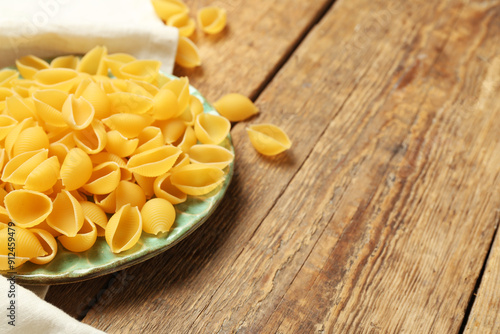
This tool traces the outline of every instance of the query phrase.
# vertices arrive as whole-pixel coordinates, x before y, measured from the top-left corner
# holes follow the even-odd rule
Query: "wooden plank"
[[[307,2],[295,0],[284,2],[258,1],[245,2],[241,0],[235,1],[225,0],[216,2],[192,0],[187,2],[194,16],[198,8],[212,4],[228,9],[228,27],[222,35],[205,36],[199,31],[195,37],[196,43],[199,47],[203,58],[203,67],[193,70],[174,69],[177,76],[188,75],[191,83],[212,101],[229,92],[238,92],[249,96],[256,93],[260,87],[280,64],[282,60],[306,32],[316,19],[333,0],[326,0]],[[114,276],[108,275],[102,278],[85,282],[51,287],[47,295],[47,300],[75,317],[83,316],[89,303],[96,304],[97,295],[103,293],[102,289]]]
[[[288,131],[296,144],[290,153],[269,160],[254,153],[245,137],[243,123],[232,129],[238,157],[234,183],[216,215],[188,240],[174,250],[126,271],[139,278],[101,313],[91,309],[84,322],[113,333],[150,331],[191,332],[280,332],[284,333],[333,332],[457,332],[494,230],[500,180],[498,169],[500,150],[496,129],[500,126],[500,109],[483,107],[493,96],[482,86],[491,66],[486,60],[499,53],[498,32],[492,20],[498,13],[498,3],[465,5],[460,1],[433,2],[419,1],[402,3],[396,7],[387,7],[385,1],[339,1],[315,29],[258,99],[262,114],[254,121],[278,123]]]

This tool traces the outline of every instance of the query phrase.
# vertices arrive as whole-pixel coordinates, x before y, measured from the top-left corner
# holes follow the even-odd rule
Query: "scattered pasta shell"
[[[40,242],[32,232],[20,227],[15,226],[13,227],[0,229],[0,244],[5,246],[0,248],[0,270],[11,270],[11,267],[17,268],[18,267],[29,260],[38,257],[43,256],[47,254]],[[9,250],[7,246],[9,244],[9,240],[12,236],[12,230],[13,230],[15,249],[15,258],[9,257]],[[14,263],[9,263],[9,260],[14,260]]]
[[[161,64],[161,62],[154,60],[135,60],[125,64],[120,67],[120,72],[123,77],[129,79],[142,80],[147,82],[151,82],[155,80],[158,74]]]
[[[194,20],[189,17],[189,13],[186,11],[170,16],[166,22],[167,26],[172,26],[178,28],[179,36],[189,37],[194,33],[195,29],[195,24]]]
[[[236,93],[232,93],[223,96],[213,104],[215,108],[221,115],[227,119],[232,122],[236,122],[245,120],[258,113],[258,109],[253,103],[250,99],[243,95]]]
[[[131,156],[127,164],[128,169],[137,174],[148,177],[155,177],[164,174],[171,168],[182,151],[176,147],[170,146],[161,146],[163,147],[156,148]]]
[[[67,92],[71,90],[75,86],[77,82],[78,74],[75,70],[63,68],[50,68],[41,70],[34,75],[35,81],[42,87],[46,89],[52,89],[59,90]]]
[[[138,185],[132,182],[126,181],[120,181],[119,184],[115,190],[116,196],[116,209],[120,209],[123,205],[130,204],[131,206],[135,206],[141,209],[146,202],[146,196],[144,190]]]
[[[143,230],[144,232],[156,235],[161,232],[169,232],[171,229],[176,217],[176,214],[174,206],[166,200],[161,198],[155,198],[150,200],[142,207],[141,212],[142,217],[143,221]]]
[[[76,69],[78,65],[79,61],[78,57],[71,55],[67,55],[69,56],[62,56],[54,58],[49,65],[53,68],[61,68]]]
[[[105,147],[107,151],[116,155],[120,157],[126,157],[132,155],[136,149],[139,143],[139,139],[135,138],[134,139],[130,139],[122,135],[119,131],[115,130],[110,130],[112,131],[107,132],[107,142]]]
[[[74,132],[74,139],[77,146],[81,149],[88,154],[95,154],[101,152],[105,148],[107,141],[107,135],[104,126],[100,120],[94,119],[89,126],[82,130]]]
[[[182,0],[151,0],[152,4],[157,14],[162,20],[166,21],[172,16],[183,12],[187,12],[190,10]]]
[[[85,98],[81,97],[77,98],[72,94],[70,94],[63,105],[62,110],[62,115],[69,127],[75,130],[82,130],[89,126],[93,119],[95,114],[95,110],[93,106]]]
[[[35,56],[30,55],[19,58],[16,62],[16,65],[19,72],[23,78],[28,79],[32,79],[38,71],[49,68],[51,66],[47,62],[40,58]]]
[[[223,169],[227,166],[232,162],[234,158],[234,154],[230,151],[223,147],[217,145],[205,144],[198,144],[191,147],[188,153],[191,163],[205,164],[209,165]]]
[[[29,230],[38,240],[46,253],[45,255],[38,256],[30,259],[31,262],[42,265],[48,263],[54,259],[57,253],[57,249],[58,249],[56,240],[52,234],[45,230],[40,228],[32,229]]]
[[[77,71],[87,73],[93,75],[107,75],[107,69],[105,61],[107,53],[107,48],[103,46],[96,46],[91,50],[86,53],[81,59],[77,67]]]
[[[187,68],[193,68],[201,65],[201,59],[198,47],[188,38],[183,36],[179,37],[177,52],[175,62],[182,67]]]
[[[81,206],[77,199],[67,190],[62,190],[57,196],[53,203],[53,210],[47,218],[47,223],[55,230],[66,236],[73,237],[76,235],[83,225],[84,219],[83,211]]]
[[[120,181],[121,177],[120,172],[120,168],[117,163],[113,162],[105,162],[93,168],[92,173],[87,183],[82,188],[92,194],[106,194],[111,192],[116,189]]]
[[[205,33],[210,34],[216,34],[222,31],[226,25],[227,16],[227,12],[224,8],[220,8],[215,6],[206,7],[199,10],[197,14],[198,23],[201,28]]]
[[[201,143],[206,144],[219,144],[226,138],[229,133],[231,126],[230,122],[225,118],[221,116],[205,113],[201,113],[203,114],[198,115],[196,119],[194,128],[196,136]]]
[[[30,190],[42,192],[48,191],[50,189],[54,186],[59,178],[60,166],[59,161],[57,157],[53,156],[44,161],[34,168],[30,174],[28,175],[24,184],[24,188]]]
[[[276,155],[290,148],[291,146],[291,142],[286,133],[280,128],[274,125],[270,124],[261,124],[257,125],[251,125],[246,129],[251,142],[254,148],[260,153],[264,155],[271,156]]]
[[[24,190],[15,190],[11,191],[5,196],[4,201],[5,207],[13,222],[18,226],[25,228],[33,227],[40,223],[48,217],[53,210],[53,206],[52,202],[48,196],[42,193],[29,190]]]
[[[104,236],[106,227],[108,220],[106,214],[103,209],[96,204],[92,202],[88,201],[80,202],[84,215],[85,219],[86,219],[93,223],[96,227],[97,232],[97,236]]]
[[[219,168],[211,166],[198,164],[191,164],[172,171],[172,175],[169,177],[172,184],[186,194],[194,196],[205,195],[212,191],[224,181],[224,172]]]
[[[102,120],[103,123],[113,130],[117,130],[127,138],[134,138],[138,136],[143,129],[153,123],[153,118],[147,115],[141,115],[126,113],[122,113],[118,114],[114,114],[107,118]]]
[[[171,173],[167,173],[163,175],[156,178],[153,185],[154,193],[158,198],[162,198],[166,200],[175,205],[181,203],[185,202],[187,198],[187,194],[183,192],[178,188],[172,184],[170,179]]]
[[[127,250],[133,247],[139,240],[142,230],[142,217],[138,208],[129,204],[122,206],[109,220],[105,232],[105,239],[113,253],[119,253]]]
[[[86,184],[92,174],[92,162],[89,157],[82,149],[78,148],[72,148],[68,153],[61,167],[60,174],[63,184],[67,190],[75,190]]]
[[[59,236],[58,239],[61,243],[63,247],[73,252],[83,252],[91,248],[95,244],[97,237],[97,231],[96,227],[93,222],[88,219],[84,219],[82,227],[74,237],[71,237],[64,235]]]

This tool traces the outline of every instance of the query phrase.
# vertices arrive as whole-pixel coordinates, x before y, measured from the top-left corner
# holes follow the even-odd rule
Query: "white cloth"
[[[162,70],[171,74],[174,65],[178,39],[178,29],[166,26],[155,13],[150,1],[146,0],[25,0],[7,1],[1,0],[0,5],[0,67],[13,65],[16,59],[26,55],[33,54],[43,58],[69,54],[84,53],[98,45],[106,45],[110,53],[125,52],[142,59],[154,59],[162,61]]]

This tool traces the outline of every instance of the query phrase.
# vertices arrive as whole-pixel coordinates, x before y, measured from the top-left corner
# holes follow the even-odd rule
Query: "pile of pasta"
[[[58,242],[72,252],[82,252],[91,248],[98,237],[104,237],[112,252],[119,253],[132,248],[138,241],[142,233],[166,235],[172,228],[176,215],[174,205],[184,202],[188,196],[200,196],[214,191],[225,179],[227,167],[234,159],[233,153],[221,145],[230,132],[231,124],[227,118],[214,113],[205,113],[202,102],[189,92],[188,78],[171,79],[159,72],[160,62],[153,60],[139,60],[127,54],[108,54],[105,47],[97,46],[81,58],[74,56],[64,56],[53,59],[50,63],[34,56],[26,56],[16,61],[17,69],[0,70],[0,220],[0,270],[7,270],[17,267],[28,261],[38,264],[46,264],[56,257]],[[15,252],[15,260],[7,261]]]

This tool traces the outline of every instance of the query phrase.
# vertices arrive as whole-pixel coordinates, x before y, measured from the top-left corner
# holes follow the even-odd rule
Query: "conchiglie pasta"
[[[208,194],[223,182],[224,172],[219,168],[211,166],[198,164],[191,164],[174,170],[170,178],[172,184],[186,194],[196,196]]]
[[[225,9],[214,6],[206,7],[199,10],[197,14],[198,23],[201,28],[205,33],[210,34],[215,34],[221,32],[224,28],[226,24],[227,17],[227,13]]]
[[[180,35],[178,43],[178,47],[175,62],[179,65],[186,68],[193,68],[201,65],[201,59],[198,47],[188,38]]]
[[[143,230],[144,232],[157,235],[158,233],[170,231],[172,226],[174,223],[176,216],[175,208],[171,203],[164,199],[160,198],[155,198],[150,200],[143,206],[141,210],[141,214],[143,222]]]
[[[138,241],[141,235],[142,229],[142,217],[138,208],[137,207],[133,207],[129,204],[126,204],[119,209],[109,220],[105,232],[105,239],[110,248],[113,253],[119,253],[127,250],[133,247]]]
[[[58,239],[61,243],[63,247],[73,252],[83,252],[89,249],[93,246],[96,241],[97,237],[97,230],[95,224],[85,217],[83,224],[81,228],[76,235],[72,237],[64,235],[59,236]]]
[[[67,190],[74,190],[79,188],[83,186],[87,182],[90,177],[92,173],[92,162],[88,154],[79,148],[72,148],[68,153],[61,167],[60,173],[62,181]]]
[[[28,55],[16,60],[16,65],[19,72],[23,78],[28,79],[32,79],[38,71],[50,68],[50,66],[47,62],[40,58],[32,55]]]
[[[116,201],[116,210],[127,204],[138,207],[140,210],[146,201],[146,196],[144,190],[138,185],[132,182],[128,181],[120,181],[115,191]]]
[[[243,95],[235,93],[231,93],[223,96],[213,104],[216,109],[221,115],[229,120],[229,121],[234,122],[242,121],[258,113],[258,109],[253,103],[250,99]]]
[[[53,235],[49,232],[45,230],[40,228],[30,229],[29,228],[29,232],[33,233],[33,235],[37,238],[46,254],[31,258],[30,259],[31,262],[42,265],[48,263],[54,259],[57,253],[57,243]]]
[[[265,155],[270,156],[276,155],[290,148],[291,146],[291,142],[286,133],[280,128],[274,125],[270,124],[261,124],[257,125],[251,125],[246,129],[251,142],[254,148],[260,153]]]
[[[100,164],[93,168],[92,173],[87,183],[82,188],[92,194],[106,194],[112,192],[118,185],[120,181],[121,177],[120,168],[117,163],[113,162],[105,162]]]
[[[153,149],[131,156],[127,164],[128,169],[137,174],[148,177],[153,177],[161,175],[167,172],[171,168],[182,151],[176,147],[170,146],[163,146],[161,147]]]
[[[80,202],[83,212],[85,219],[87,219],[91,222],[96,226],[97,236],[104,236],[105,230],[108,220],[107,216],[103,209],[96,204],[92,202],[88,201]]]
[[[153,187],[154,193],[158,198],[162,198],[168,201],[173,204],[179,204],[185,202],[187,199],[187,194],[182,191],[178,188],[172,184],[170,177],[172,173],[165,173],[164,175],[157,177],[154,181]]]
[[[219,144],[226,138],[229,133],[231,125],[229,121],[225,118],[221,116],[207,113],[204,113],[197,116],[194,127],[195,132],[196,136],[201,143],[206,144]]]
[[[171,16],[184,12],[188,12],[189,10],[185,3],[181,0],[151,0],[153,6],[158,16],[166,22]]]
[[[76,236],[76,235],[83,225],[84,219],[83,211],[81,206],[77,199],[67,190],[62,190],[57,196],[53,203],[53,210],[47,218],[47,223],[55,230],[67,236],[72,237]]]
[[[0,229],[0,245],[8,245],[9,237],[12,237],[12,230],[15,246],[15,255],[13,264],[8,261],[13,259],[9,256],[9,252],[8,247],[1,247],[0,252],[0,270],[9,270],[13,267],[16,268],[31,259],[43,256],[47,254],[37,237],[30,231],[20,227],[15,226],[13,227]],[[10,231],[11,235],[8,235]]]
[[[191,163],[206,164],[223,169],[227,166],[232,162],[234,158],[234,154],[228,150],[223,147],[217,145],[203,144],[199,144],[191,147],[188,153],[189,153]]]
[[[15,224],[20,227],[27,228],[36,226],[48,217],[53,212],[53,204],[49,197],[43,193],[27,190],[20,189],[11,191],[5,196],[4,201],[5,207],[10,217]]]

